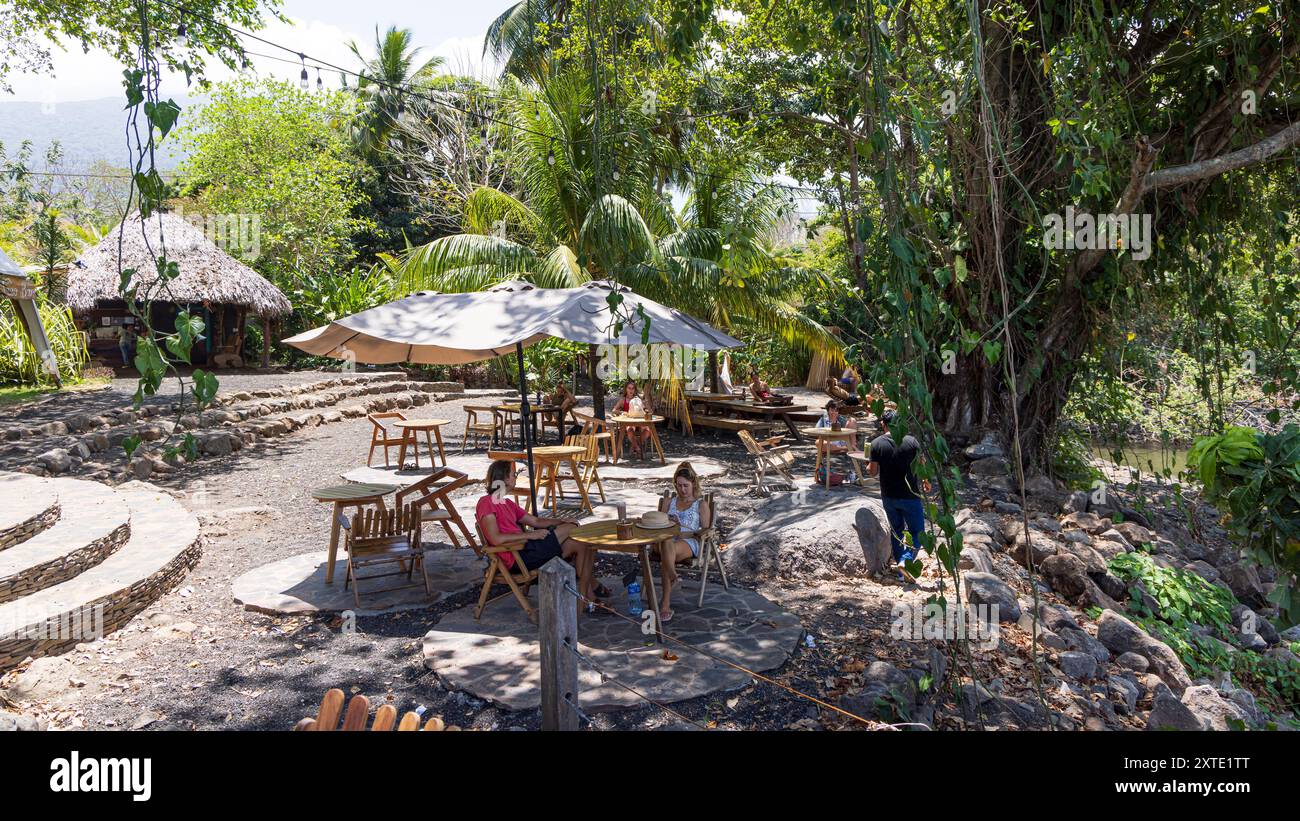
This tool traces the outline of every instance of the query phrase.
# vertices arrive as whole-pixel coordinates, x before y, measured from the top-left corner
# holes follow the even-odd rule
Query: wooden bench
[[[697,415],[692,418],[692,425],[700,427],[706,427],[736,432],[742,430],[752,432],[765,432],[782,425],[756,420],[750,420],[708,415]]]

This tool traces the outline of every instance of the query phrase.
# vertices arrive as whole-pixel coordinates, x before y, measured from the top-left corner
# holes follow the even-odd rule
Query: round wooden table
[[[431,430],[436,438],[438,453],[441,457],[443,466],[447,465],[443,441],[440,431],[440,427],[450,423],[450,419],[411,419],[394,421],[393,426],[404,429],[404,437],[399,452],[399,469],[404,463],[404,459],[408,443],[412,446],[415,452],[415,466],[419,468],[418,453],[418,432],[424,431],[431,465],[436,465],[433,453],[433,444],[430,440],[429,434]]]
[[[658,415],[648,417],[624,415],[617,415],[607,418],[606,423],[615,427],[614,444],[614,462],[617,463],[622,453],[622,443],[629,430],[643,428],[649,432],[649,438],[655,449],[662,465],[666,463],[663,450],[657,432],[656,424],[663,421],[665,417]]]
[[[575,445],[554,445],[550,446],[537,446],[532,449],[532,454],[539,471],[540,480],[538,490],[544,485],[547,489],[544,506],[548,507],[552,506],[552,498],[558,492],[562,493],[562,488],[559,484],[559,467],[564,464],[568,465],[572,473],[572,477],[577,484],[582,502],[582,510],[591,511],[592,507],[582,477],[578,458],[586,452],[587,448]]]
[[[311,491],[311,495],[316,501],[333,503],[331,534],[327,560],[326,583],[331,585],[333,581],[341,524],[347,524],[343,511],[353,506],[359,510],[369,504],[376,504],[382,511],[384,507],[384,496],[399,489],[398,486],[382,484],[353,483],[351,484],[321,487]]]
[[[831,462],[834,455],[847,455],[848,451],[852,451],[856,445],[856,438],[858,434],[866,431],[858,428],[843,428],[837,431],[830,428],[812,427],[801,428],[801,433],[814,439],[816,443],[816,461],[814,469],[814,481],[818,470],[822,468],[824,458],[826,469],[825,488],[830,489]],[[847,443],[848,447],[845,451],[832,451],[828,445],[836,441],[841,441]]]
[[[675,523],[669,527],[654,529],[634,525],[632,538],[621,539],[617,533],[617,522],[612,519],[581,525],[570,534],[571,538],[597,550],[639,554],[643,577],[643,590],[649,595],[649,605],[654,613],[657,640],[662,641],[662,623],[659,617],[659,603],[650,564],[650,548],[680,536],[681,526]]]

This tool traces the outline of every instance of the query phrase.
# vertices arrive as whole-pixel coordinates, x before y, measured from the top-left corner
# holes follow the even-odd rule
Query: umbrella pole
[[[516,343],[519,388],[521,401],[520,408],[521,435],[524,441],[527,458],[529,481],[531,511],[532,515],[539,515],[536,500],[536,485],[532,447],[530,409],[528,399],[526,378],[522,343]]]

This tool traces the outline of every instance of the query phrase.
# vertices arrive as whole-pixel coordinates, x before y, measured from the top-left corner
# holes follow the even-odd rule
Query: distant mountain
[[[0,101],[0,139],[7,157],[13,158],[24,139],[33,143],[31,171],[49,170],[44,167],[45,152],[52,141],[57,140],[63,148],[64,159],[59,171],[83,171],[99,159],[124,168],[129,161],[125,133],[126,114],[123,97],[111,97],[102,99],[57,103]],[[165,148],[157,156],[157,165],[160,171],[172,171],[184,157],[183,153],[172,148]],[[185,97],[176,99],[183,111],[200,102],[204,98]]]

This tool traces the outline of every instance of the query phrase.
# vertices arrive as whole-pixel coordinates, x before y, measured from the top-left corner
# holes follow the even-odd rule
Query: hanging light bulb
[[[180,42],[180,44],[183,48],[187,48],[190,46],[187,29],[183,18],[178,25],[177,30],[177,37]]]
[[[302,63],[302,67],[300,75],[300,86],[304,91],[309,89],[309,79],[308,72],[305,66],[305,54],[299,53],[300,59]]]
[[[541,117],[539,107],[535,101],[533,104],[533,114],[535,120],[540,121]]]
[[[316,88],[318,92],[322,92],[324,88],[323,85],[323,81],[321,76],[319,66],[317,69]]]
[[[556,159],[554,151],[554,142],[552,139],[546,159],[548,165],[553,167],[556,163]]]

